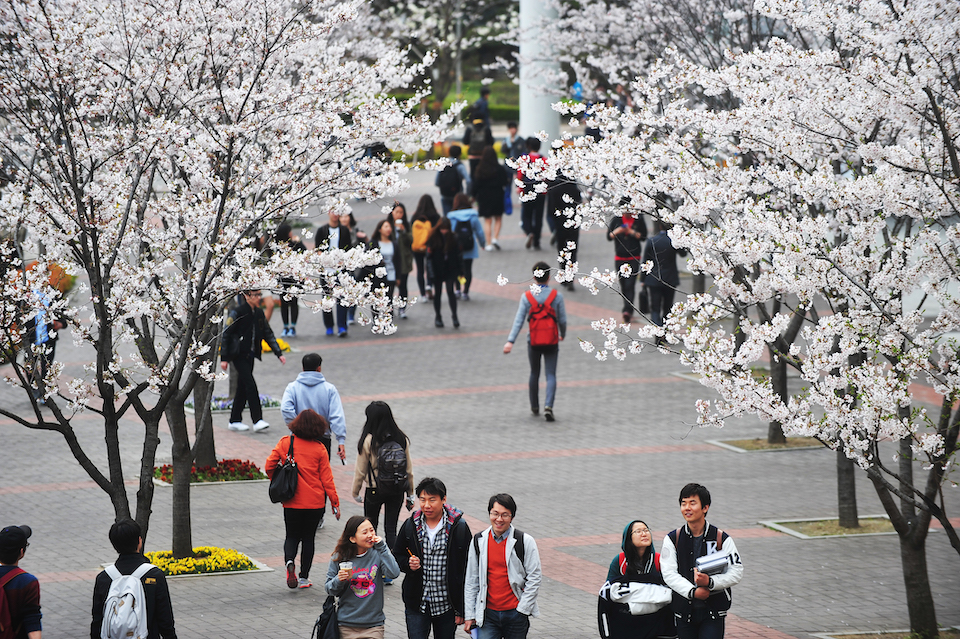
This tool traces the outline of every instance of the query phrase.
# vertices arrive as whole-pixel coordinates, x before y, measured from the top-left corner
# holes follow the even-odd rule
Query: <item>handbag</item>
[[[672,601],[672,589],[657,584],[647,583],[630,582],[630,583],[611,584],[610,591],[610,600],[618,603],[627,604],[630,610],[631,615],[642,615],[654,613],[663,608]]]
[[[340,635],[337,611],[337,601],[333,595],[329,595],[323,605],[322,613],[316,621],[311,635],[311,639],[340,639]]]
[[[294,435],[291,434],[288,450],[285,458],[279,463],[275,469],[269,485],[269,495],[271,502],[276,503],[292,500],[297,490],[298,478],[298,469],[293,455],[294,451]]]

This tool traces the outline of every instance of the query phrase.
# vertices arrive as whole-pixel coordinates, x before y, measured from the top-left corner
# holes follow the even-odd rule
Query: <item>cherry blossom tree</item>
[[[404,189],[406,166],[365,152],[378,143],[410,153],[441,139],[453,116],[434,122],[411,115],[421,95],[403,103],[386,97],[388,90],[407,89],[424,71],[424,64],[409,64],[400,50],[382,47],[362,60],[352,55],[344,31],[356,13],[358,2],[264,0],[254,7],[238,0],[148,0],[139,4],[107,0],[10,0],[0,4],[0,30],[6,44],[0,52],[0,148],[9,180],[0,196],[0,220],[18,242],[4,243],[2,350],[24,349],[27,359],[15,362],[7,382],[23,387],[32,402],[30,415],[0,407],[0,413],[28,428],[60,432],[83,469],[110,496],[117,518],[134,515],[147,533],[153,494],[152,476],[162,421],[170,428],[174,470],[174,553],[180,557],[193,553],[189,514],[189,476],[193,456],[183,407],[198,380],[215,379],[214,352],[225,302],[244,289],[279,289],[280,275],[302,282],[294,292],[326,309],[337,300],[378,308],[374,332],[392,333],[391,300],[348,275],[357,268],[379,264],[380,254],[361,249],[292,253],[284,246],[259,247],[255,240],[315,203],[324,211],[344,209],[349,198],[389,197]],[[31,377],[30,364],[44,349],[25,340],[28,324],[39,315],[61,319],[91,362],[75,371],[54,360],[44,378]],[[132,420],[143,424],[135,510],[127,500],[119,430],[128,431]],[[97,415],[104,429],[107,457],[100,463],[79,441],[74,420],[83,413]],[[80,277],[77,293],[68,299],[49,286],[45,269],[53,263]],[[40,256],[37,269],[21,268],[28,254]]]
[[[960,82],[957,75],[960,5],[932,0],[805,0],[759,0],[756,11],[813,35],[828,46],[812,49],[773,38],[762,50],[728,53],[731,63],[714,68],[675,56],[653,64],[632,86],[636,107],[632,112],[599,106],[587,118],[605,134],[599,141],[583,137],[555,147],[552,163],[538,176],[548,180],[559,172],[590,187],[597,196],[566,214],[568,224],[594,225],[623,199],[669,225],[673,245],[690,250],[689,268],[710,277],[712,287],[677,304],[662,326],[624,326],[611,319],[593,323],[603,338],[581,345],[599,359],[625,359],[658,339],[720,397],[696,402],[701,426],[721,426],[727,418],[750,414],[781,423],[786,434],[815,437],[855,462],[865,472],[898,534],[911,628],[919,637],[937,636],[936,616],[927,574],[925,543],[931,521],[936,518],[960,555],[960,540],[947,514],[947,492],[958,486],[951,478],[960,432],[960,367],[958,277],[960,270],[960,148]],[[798,373],[801,381],[785,399],[767,378],[751,374],[768,351]],[[590,289],[615,285],[616,273],[567,264],[557,275],[561,279],[577,278]],[[915,397],[917,383],[934,389],[940,404],[931,411]],[[732,96],[733,108],[717,108],[695,96]],[[801,325],[795,341],[783,339],[798,321]],[[556,106],[575,116],[583,107]]]

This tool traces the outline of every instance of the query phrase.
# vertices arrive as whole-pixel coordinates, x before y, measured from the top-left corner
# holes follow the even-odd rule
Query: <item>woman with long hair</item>
[[[469,291],[472,281],[472,262],[479,257],[479,247],[485,244],[485,235],[477,212],[473,207],[473,203],[469,195],[463,193],[459,193],[454,197],[452,209],[447,215],[462,253],[462,278],[456,283],[457,295],[464,301],[469,301]],[[463,287],[462,294],[459,294],[461,282]]]
[[[444,325],[441,314],[442,298],[443,289],[446,289],[454,327],[458,329],[460,325],[457,315],[457,300],[455,294],[455,284],[462,271],[462,261],[460,248],[452,229],[450,219],[444,217],[433,230],[427,243],[431,268],[433,274],[434,294],[433,301],[435,313],[435,326],[441,329]]]
[[[397,287],[399,295],[405,301],[408,297],[408,277],[413,268],[412,233],[405,206],[399,202],[394,202],[394,206],[388,219],[393,224],[393,242],[398,258],[395,262],[397,266]],[[407,319],[406,306],[400,306],[399,315],[401,319]]]
[[[605,639],[652,639],[677,637],[676,626],[669,602],[669,593],[663,590],[665,601],[661,601],[659,610],[645,614],[634,614],[629,603],[606,603],[612,598],[621,599],[609,593],[617,593],[633,584],[650,584],[666,588],[660,569],[660,554],[655,551],[651,529],[641,520],[634,520],[626,526],[623,533],[622,550],[611,562],[605,584],[601,592],[601,612],[601,636]]]
[[[383,586],[400,574],[399,566],[384,540],[377,535],[373,523],[366,517],[357,515],[349,518],[330,560],[325,587],[327,593],[339,597],[338,620],[340,635],[343,639],[383,639],[385,622]]]
[[[488,146],[484,148],[480,162],[477,167],[472,183],[472,194],[475,199],[479,217],[483,219],[486,237],[488,242],[484,248],[488,251],[501,249],[498,239],[500,234],[505,207],[505,191],[509,190],[510,175],[507,171],[499,162],[496,152],[492,146]]]
[[[432,289],[433,285],[431,272],[426,266],[427,244],[431,231],[440,220],[440,216],[435,206],[432,196],[425,194],[419,200],[416,211],[411,219],[412,242],[411,247],[417,268],[417,280],[420,296],[432,299],[433,295]]]
[[[327,420],[312,409],[305,409],[288,426],[292,434],[293,455],[298,471],[297,489],[293,498],[283,503],[285,528],[284,557],[286,565],[286,583],[289,588],[310,588],[309,575],[315,551],[315,536],[324,511],[326,497],[329,497],[335,518],[340,519],[339,501],[329,461],[327,449],[321,441],[330,430]],[[286,436],[279,441],[267,459],[265,467],[267,475],[271,478],[281,460],[285,459],[291,445],[291,436]],[[298,548],[302,544],[299,579],[294,564]]]
[[[280,281],[283,288],[283,292],[280,297],[281,303],[281,315],[284,327],[281,337],[295,337],[299,311],[298,298],[288,294],[289,289],[302,283],[292,277],[281,277]],[[306,247],[298,236],[292,236],[292,226],[285,222],[278,226],[275,235],[275,241],[279,244],[287,244],[291,250],[301,253],[306,252]]]
[[[384,510],[384,534],[390,548],[395,543],[400,510],[406,493],[408,509],[413,505],[413,479],[409,440],[397,424],[389,405],[382,401],[373,401],[366,408],[366,420],[358,442],[358,452],[352,489],[352,494],[355,500],[364,504],[364,513],[377,530],[381,506]],[[387,459],[394,465],[388,469],[380,469],[380,462]],[[367,487],[361,500],[360,489],[365,481]],[[384,474],[388,471],[392,474],[388,477]]]

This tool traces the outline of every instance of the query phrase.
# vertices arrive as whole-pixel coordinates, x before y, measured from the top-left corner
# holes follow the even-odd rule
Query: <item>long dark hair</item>
[[[637,523],[642,524],[649,529],[646,523],[641,520],[636,520],[629,525],[629,528],[624,545],[624,551],[627,569],[640,573],[647,573],[653,571],[655,550],[651,530],[651,543],[642,553],[633,542],[632,535],[632,529]]]
[[[440,219],[440,215],[437,210],[432,196],[428,194],[424,194],[419,201],[415,212],[412,218],[412,221],[424,220],[430,222],[431,225],[436,225]]]
[[[393,441],[399,444],[406,451],[408,439],[395,421],[392,411],[387,403],[382,401],[373,401],[365,408],[366,420],[358,441],[358,453],[363,454],[364,443],[368,435],[372,436],[370,451],[377,451],[386,441]]]
[[[385,224],[389,224],[391,228],[390,241],[392,242],[394,235],[393,231],[394,227],[392,216],[382,220],[376,226],[370,242],[372,246],[379,247],[382,241],[381,236],[381,229]]]
[[[300,412],[294,420],[292,420],[288,426],[289,430],[297,437],[305,440],[314,441],[320,441],[326,436],[329,431],[329,425],[326,419],[312,409],[306,409]]]
[[[340,538],[331,556],[338,561],[348,561],[358,556],[356,543],[350,541],[350,538],[356,536],[358,528],[364,522],[370,520],[366,517],[361,515],[354,515],[348,519]]]
[[[406,206],[396,200],[387,218],[390,222],[396,236],[396,222],[393,213],[394,210],[399,207],[401,209],[402,213],[401,219],[405,228],[409,230],[409,221]]]
[[[476,169],[475,176],[477,178],[489,179],[497,177],[501,170],[497,154],[492,146],[488,145],[484,148],[479,164]]]
[[[442,218],[438,224],[433,228],[427,242],[427,245],[431,252],[437,255],[451,255],[459,252],[459,246],[456,237],[452,231],[452,225],[449,218]],[[443,233],[444,230],[448,232]]]

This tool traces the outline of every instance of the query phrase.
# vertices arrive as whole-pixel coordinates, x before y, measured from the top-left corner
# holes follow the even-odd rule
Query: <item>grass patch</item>
[[[247,480],[257,480],[268,478],[254,463],[247,460],[233,459],[219,460],[216,466],[208,466],[198,467],[194,465],[191,470],[191,483],[223,482]],[[173,483],[173,466],[168,464],[154,468],[154,477],[168,483]]]
[[[761,450],[779,450],[795,448],[818,447],[823,445],[817,439],[808,437],[787,438],[785,444],[771,444],[764,438],[760,438],[737,440],[724,440],[723,443],[739,448],[750,451]]]
[[[835,519],[818,520],[798,522],[777,522],[779,525],[790,528],[805,535],[812,537],[836,535],[849,535],[883,533],[891,533],[896,532],[891,522],[885,518],[859,518],[859,528],[844,528],[839,525],[839,520]],[[872,634],[865,636],[876,637]],[[850,636],[844,635],[844,639]]]
[[[903,632],[882,632],[858,634],[846,634],[830,635],[839,639],[917,639],[917,636],[907,630]],[[960,639],[960,630],[953,628],[939,628],[939,637],[946,639]]]
[[[240,571],[257,570],[257,566],[245,555],[235,550],[215,547],[198,547],[193,549],[195,556],[177,560],[173,558],[172,551],[160,551],[144,553],[148,560],[159,568],[168,576]]]

